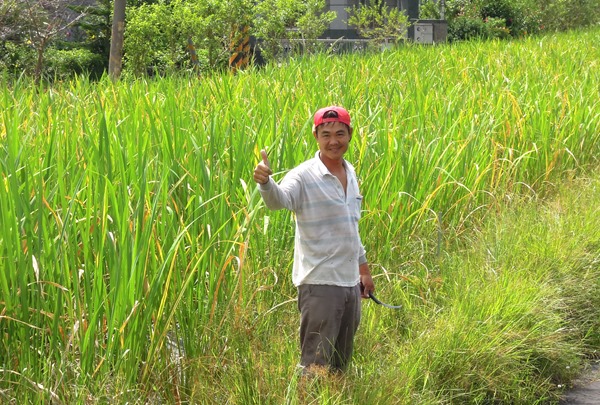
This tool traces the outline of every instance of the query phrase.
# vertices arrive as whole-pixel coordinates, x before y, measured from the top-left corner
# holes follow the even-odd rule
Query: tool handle
[[[377,299],[371,291],[368,296],[376,303],[385,307],[393,309],[399,309],[403,307],[401,306],[395,306],[384,303]]]

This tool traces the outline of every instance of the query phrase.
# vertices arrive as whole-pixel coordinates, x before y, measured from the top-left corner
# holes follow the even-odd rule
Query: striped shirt
[[[359,284],[359,264],[366,262],[365,251],[358,232],[358,222],[360,218],[362,198],[359,192],[356,175],[353,166],[344,161],[347,179],[347,189],[345,194],[341,183],[326,167],[321,161],[317,152],[314,158],[306,161],[287,173],[278,185],[271,177],[268,183],[259,186],[259,190],[267,207],[273,210],[286,208],[294,212],[296,222],[293,273],[292,280],[295,286],[306,284],[322,284],[349,287]]]

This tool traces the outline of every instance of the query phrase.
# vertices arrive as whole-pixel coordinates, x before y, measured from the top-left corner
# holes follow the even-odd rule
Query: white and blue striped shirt
[[[296,222],[294,258],[292,280],[295,286],[306,284],[322,284],[351,287],[359,283],[359,264],[366,262],[364,247],[360,239],[358,228],[361,210],[362,197],[359,192],[355,170],[348,162],[344,161],[347,179],[347,189],[345,194],[341,183],[326,167],[321,161],[317,152],[314,158],[304,162],[286,174],[279,185],[271,178],[268,183],[259,186],[259,190],[267,207],[273,210],[287,208],[295,213]]]

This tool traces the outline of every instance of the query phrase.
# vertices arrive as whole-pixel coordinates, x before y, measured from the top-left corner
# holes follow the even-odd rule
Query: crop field
[[[318,55],[230,75],[90,82],[84,78],[44,88],[26,80],[0,82],[0,403],[328,403],[533,403],[556,398],[557,380],[570,378],[569,365],[585,347],[573,343],[586,340],[596,324],[566,334],[563,315],[567,302],[549,273],[582,249],[597,253],[600,239],[597,233],[567,251],[556,248],[554,260],[536,262],[528,269],[515,263],[524,246],[539,251],[551,249],[537,241],[520,240],[505,268],[490,255],[461,262],[454,253],[469,246],[504,208],[552,197],[558,183],[583,177],[600,164],[600,46],[600,29],[505,42],[474,42],[430,47],[408,46],[375,54]],[[318,149],[311,133],[312,115],[319,106],[339,104],[350,110],[355,130],[347,158],[357,170],[364,199],[361,232],[380,299],[404,306],[397,314],[365,302],[355,361],[347,377],[332,377],[315,386],[300,387],[295,367],[298,358],[296,292],[291,282],[294,225],[291,213],[266,211],[251,176],[261,148],[267,148],[276,181]],[[584,265],[592,287],[600,271],[593,257]],[[582,232],[600,228],[590,223],[573,228]],[[536,228],[536,220],[527,217],[522,225]],[[582,300],[592,291],[578,291]]]

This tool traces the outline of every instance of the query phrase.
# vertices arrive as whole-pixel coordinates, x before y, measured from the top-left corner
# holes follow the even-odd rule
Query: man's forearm
[[[359,265],[359,275],[363,276],[364,275],[371,275],[369,266],[367,262],[365,262]]]
[[[267,207],[272,210],[277,210],[285,208],[290,208],[289,199],[276,182],[270,177],[268,182],[264,184],[259,184],[259,191]]]

